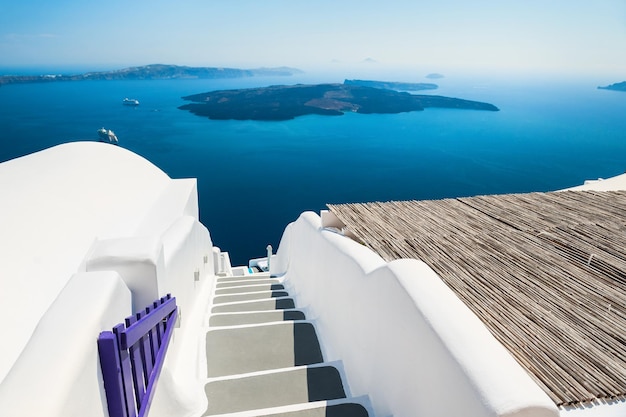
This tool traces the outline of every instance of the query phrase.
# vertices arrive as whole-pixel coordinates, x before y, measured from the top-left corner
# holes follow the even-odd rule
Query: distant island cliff
[[[266,120],[283,121],[310,114],[342,116],[345,112],[368,113],[397,113],[423,110],[430,107],[498,111],[497,107],[488,103],[431,95],[416,95],[384,89],[345,84],[321,84],[316,85],[271,86],[271,87],[216,91],[183,97],[183,99],[194,102],[178,107],[183,110],[187,110],[197,115],[219,120]]]
[[[607,86],[599,86],[598,89],[603,89],[617,91],[626,91],[626,81],[622,81],[624,82],[615,83]]]
[[[259,76],[289,76],[303,72],[299,70],[287,67],[271,68],[243,69],[210,67],[194,67],[158,64],[132,67],[112,71],[94,72],[72,75],[55,74],[39,75],[6,75],[0,76],[0,84],[33,83],[65,81],[104,80],[144,80],[167,79],[204,79],[235,78]]]

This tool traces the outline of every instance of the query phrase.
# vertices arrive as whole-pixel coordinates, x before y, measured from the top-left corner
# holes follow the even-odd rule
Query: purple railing
[[[98,340],[98,347],[109,413],[109,417],[142,417],[147,415],[172,333],[178,314],[175,297],[168,294],[143,311],[125,319],[125,323],[116,325],[112,331],[101,331]]]

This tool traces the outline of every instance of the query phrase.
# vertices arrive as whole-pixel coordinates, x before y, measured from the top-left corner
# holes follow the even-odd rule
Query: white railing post
[[[270,245],[268,245],[266,249],[267,249],[267,265],[268,271],[271,275],[270,262],[272,255],[272,246]]]

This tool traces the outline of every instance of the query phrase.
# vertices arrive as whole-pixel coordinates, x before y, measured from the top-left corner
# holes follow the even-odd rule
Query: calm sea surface
[[[326,203],[427,199],[488,194],[554,190],[580,184],[586,179],[618,175],[626,169],[626,93],[597,90],[596,83],[562,83],[436,80],[441,88],[432,93],[493,103],[502,110],[495,112],[437,109],[393,115],[369,115],[349,114],[338,117],[308,116],[285,122],[211,121],[176,108],[185,103],[180,96],[220,89],[318,81],[300,78],[253,78],[228,80],[98,81],[0,86],[0,162],[65,142],[97,139],[96,130],[102,126],[114,130],[122,146],[147,158],[173,178],[198,177],[201,221],[209,228],[214,244],[229,252],[235,264],[245,264],[249,258],[263,256],[267,243],[277,247],[284,227],[303,211],[324,209]],[[142,104],[136,108],[124,107],[120,101],[125,97],[138,98]]]

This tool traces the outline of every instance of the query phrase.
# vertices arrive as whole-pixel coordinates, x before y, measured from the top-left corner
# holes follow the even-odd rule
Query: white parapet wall
[[[129,237],[114,239],[97,240],[86,262],[86,271],[116,271],[120,275],[131,292],[132,312],[137,313],[143,310],[159,297],[159,277],[165,276],[165,269],[163,255],[163,245],[157,237],[143,237]]]
[[[525,416],[546,417],[559,415],[558,409],[482,323],[426,264],[417,260],[399,260],[388,263],[365,247],[334,231],[323,229],[320,217],[307,211],[285,229],[276,257],[272,259],[272,274],[283,275],[298,304],[306,309],[308,317],[314,320],[320,336],[326,360],[343,360],[352,396],[369,395],[377,416],[407,417],[412,416],[476,416]]]
[[[0,164],[0,188],[3,192],[3,202],[0,206],[0,249],[4,254],[0,269],[0,315],[5,318],[0,354],[0,415],[107,416],[107,412],[96,342],[100,331],[109,329],[129,315],[168,293],[176,297],[180,314],[162,374],[163,384],[173,405],[187,399],[190,386],[199,387],[197,372],[191,364],[197,360],[196,334],[184,330],[198,327],[202,309],[198,302],[210,287],[215,270],[212,244],[209,232],[198,220],[197,184],[195,179],[173,180],[147,160],[125,149],[103,143],[80,142],[63,145]],[[189,407],[198,407],[191,401]]]
[[[122,148],[103,143],[78,142],[58,146],[0,164],[0,189],[3,193],[0,208],[0,251],[2,255],[0,266],[0,316],[16,318],[3,324],[3,341],[0,345],[0,383],[28,342],[37,324],[73,274],[84,270],[82,263],[96,239],[130,237],[171,180],[165,173],[141,157]]]
[[[113,271],[75,273],[39,322],[29,342],[0,386],[0,415],[7,416],[108,416],[96,341],[99,332],[117,324],[120,318],[130,315],[130,292],[119,275]]]
[[[572,187],[565,190],[580,191],[592,190],[597,191],[617,191],[626,190],[626,174],[622,174],[616,176],[604,179],[600,178],[593,180],[586,180],[584,184]]]

